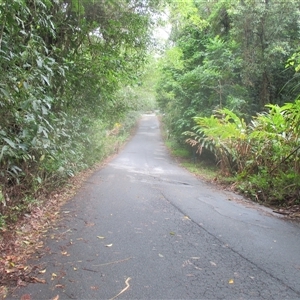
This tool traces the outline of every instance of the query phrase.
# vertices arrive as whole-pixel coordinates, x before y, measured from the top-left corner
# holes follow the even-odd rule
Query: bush
[[[299,139],[300,117],[299,118],[300,106],[300,101],[298,100],[292,104],[290,103],[280,107],[276,105],[267,105],[268,112],[261,113],[254,117],[249,125],[239,118],[232,112],[226,109],[218,110],[214,116],[209,117],[198,117],[194,118],[196,125],[193,132],[185,132],[184,134],[188,136],[187,142],[193,146],[198,147],[199,153],[204,148],[212,152],[216,157],[220,165],[220,170],[223,175],[235,175],[237,179],[237,185],[241,191],[249,195],[257,201],[283,205],[289,205],[293,203],[299,203],[300,177],[300,160],[298,154],[300,150]]]

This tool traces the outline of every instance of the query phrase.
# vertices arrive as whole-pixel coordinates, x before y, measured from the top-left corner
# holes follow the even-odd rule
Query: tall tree
[[[181,132],[194,124],[189,120],[196,115],[210,115],[215,109],[226,107],[233,110],[239,115],[248,119],[257,112],[262,110],[267,103],[280,104],[284,102],[293,101],[297,94],[285,88],[287,82],[292,78],[294,71],[285,69],[286,61],[298,49],[299,32],[298,15],[300,10],[298,1],[287,2],[283,0],[275,1],[261,1],[255,0],[235,1],[231,0],[203,1],[187,0],[183,2],[176,2],[170,6],[171,12],[173,29],[169,46],[181,54],[180,63],[183,67],[175,72],[172,62],[168,63],[168,59],[164,60],[162,71],[162,78],[158,91],[158,97],[161,108],[166,110],[176,136],[180,136]]]

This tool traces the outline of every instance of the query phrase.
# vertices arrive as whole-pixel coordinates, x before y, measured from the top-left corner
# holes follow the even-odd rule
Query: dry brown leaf
[[[0,297],[1,299],[4,298],[2,299],[6,298],[8,291],[7,287],[3,286],[0,286]]]
[[[29,294],[23,294],[20,299],[21,300],[31,300],[31,295]]]
[[[59,295],[58,295],[51,300],[59,300]]]
[[[91,223],[87,222],[85,226],[87,227],[91,227],[95,225],[95,223]]]
[[[46,233],[50,226],[55,229],[54,223],[60,214],[62,204],[64,203],[74,195],[77,189],[92,172],[92,169],[79,174],[75,178],[71,178],[69,183],[72,185],[72,188],[65,188],[52,192],[51,194],[39,199],[45,203],[40,207],[31,206],[31,213],[26,215],[15,224],[9,228],[5,228],[1,230],[0,249],[5,249],[5,254],[1,252],[0,265],[0,276],[5,285],[20,284],[24,284],[19,279],[24,277],[25,282],[36,282],[45,283],[45,280],[30,276],[32,266],[23,268],[28,258],[32,257],[32,253],[36,253],[37,248],[40,251],[48,251],[40,240],[41,237]],[[0,286],[0,299],[6,295],[8,290],[6,286]],[[50,238],[54,239],[55,235],[51,234]]]
[[[46,280],[45,279],[41,279],[36,277],[31,277],[31,279],[35,282],[41,283],[45,284],[46,282]]]

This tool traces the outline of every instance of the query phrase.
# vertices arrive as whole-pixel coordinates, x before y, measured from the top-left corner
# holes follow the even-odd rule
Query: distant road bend
[[[63,207],[62,213],[65,217],[49,234],[49,238],[45,242],[48,252],[34,263],[47,269],[40,277],[46,279],[47,284],[31,284],[16,291],[10,299],[18,299],[25,294],[30,294],[32,299],[78,299],[300,299],[300,225],[276,217],[269,211],[243,200],[240,196],[216,189],[213,185],[206,184],[180,167],[169,157],[160,135],[159,123],[155,115],[149,114],[142,117],[136,134],[116,158],[103,168],[93,174],[74,198]]]

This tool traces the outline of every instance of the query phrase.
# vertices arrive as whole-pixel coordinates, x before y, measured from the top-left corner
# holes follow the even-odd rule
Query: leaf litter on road
[[[5,298],[9,292],[9,288],[13,289],[19,286],[23,286],[29,283],[44,283],[44,279],[37,278],[37,274],[43,274],[44,267],[33,265],[27,265],[27,261],[34,253],[41,254],[41,252],[47,251],[41,239],[46,237],[49,228],[55,229],[55,223],[58,219],[60,214],[59,211],[63,204],[74,196],[79,187],[81,187],[84,181],[93,172],[93,168],[82,172],[76,176],[69,179],[69,184],[62,188],[45,195],[44,198],[37,199],[40,205],[30,207],[31,211],[22,218],[19,219],[17,223],[10,225],[0,231],[0,299]],[[70,211],[62,211],[63,216],[70,215]],[[52,234],[48,237],[52,239],[57,238],[57,235]],[[60,239],[66,232],[58,236]],[[60,297],[58,296],[51,300],[56,300]],[[97,169],[100,165],[95,166]]]

